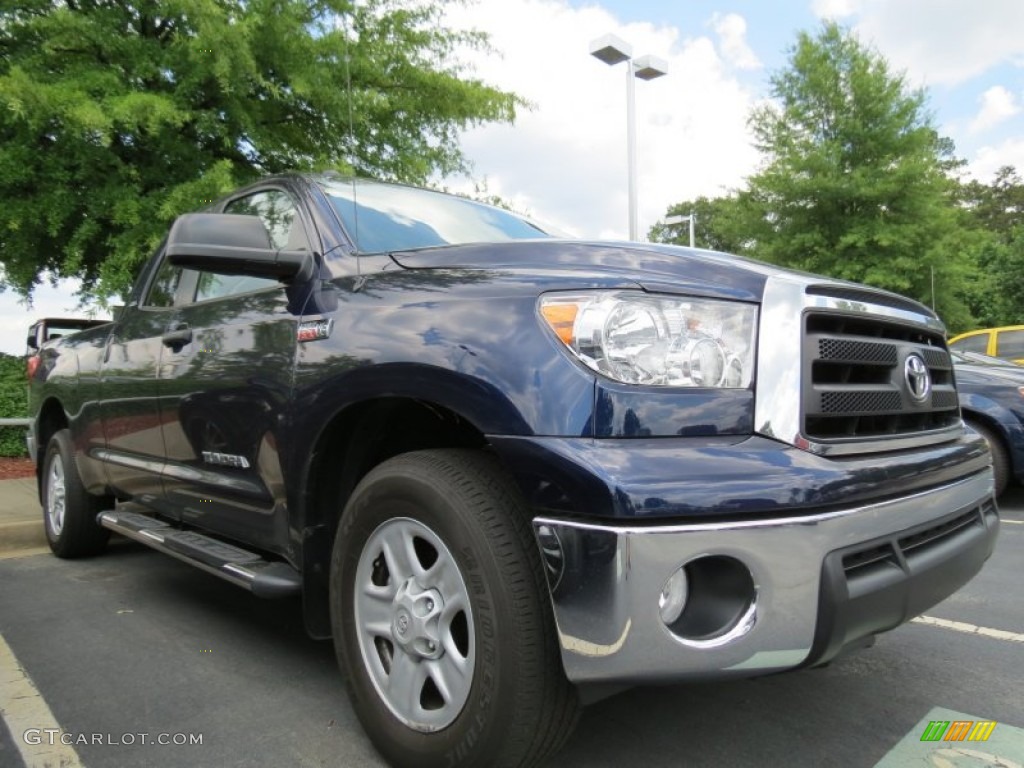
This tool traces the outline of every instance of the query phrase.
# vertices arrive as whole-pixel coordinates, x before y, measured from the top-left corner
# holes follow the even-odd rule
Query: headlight
[[[730,301],[652,295],[631,291],[599,292],[576,294],[550,294],[540,299],[540,314],[562,342],[583,362],[595,371],[620,382],[646,385],[683,387],[748,388],[752,382],[757,309],[754,305]]]

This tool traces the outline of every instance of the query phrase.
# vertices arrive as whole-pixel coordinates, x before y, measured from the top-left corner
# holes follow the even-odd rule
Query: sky
[[[678,0],[481,0],[448,6],[448,24],[488,32],[495,53],[462,55],[477,78],[528,99],[532,108],[521,110],[514,125],[485,125],[464,133],[462,147],[473,168],[472,177],[438,180],[452,190],[470,192],[480,182],[520,210],[578,237],[624,239],[627,235],[625,65],[610,67],[588,55],[590,41],[611,32],[632,45],[634,56],[654,55],[668,62],[668,76],[636,84],[639,231],[644,234],[674,203],[701,195],[716,196],[742,185],[759,164],[746,124],[751,109],[770,97],[770,75],[784,66],[798,31],[815,31],[825,19],[836,19],[884,56],[912,87],[926,88],[927,105],[941,134],[951,138],[972,175],[987,182],[1003,164],[1024,170],[1024,2],[1017,0]],[[29,309],[9,291],[0,294],[0,352],[22,354],[27,326],[37,317],[79,315],[72,285],[40,286]]]

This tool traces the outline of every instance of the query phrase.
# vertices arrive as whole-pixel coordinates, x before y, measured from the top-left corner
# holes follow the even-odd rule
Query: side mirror
[[[262,220],[253,215],[193,213],[179,216],[171,227],[166,248],[168,260],[174,265],[221,274],[248,275],[257,277],[274,278],[285,282],[294,280],[303,281],[312,278],[314,266],[313,254],[308,251],[291,251],[274,249]]]
[[[32,349],[37,350],[39,347],[36,335],[34,333],[27,335],[27,346]]]

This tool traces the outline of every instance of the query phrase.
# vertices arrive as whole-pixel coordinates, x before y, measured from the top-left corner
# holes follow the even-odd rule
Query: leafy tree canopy
[[[961,193],[962,203],[970,212],[978,225],[993,233],[1002,242],[1011,242],[1024,227],[1024,181],[1014,166],[1004,166],[998,170],[991,184],[986,184],[973,180],[963,185]]]
[[[0,13],[0,213],[0,263],[5,284],[28,296],[43,275],[82,278],[87,294],[102,298],[126,291],[138,264],[151,252],[176,214],[200,208],[233,187],[262,175],[289,170],[336,168],[364,175],[422,183],[432,174],[466,170],[457,142],[460,130],[487,121],[511,121],[522,100],[475,79],[456,59],[460,48],[487,49],[486,37],[476,32],[447,30],[440,25],[445,0],[136,0],[13,0]]]
[[[750,179],[751,196],[764,214],[757,238],[759,256],[776,263],[868,283],[923,297],[930,283],[930,267],[940,265],[938,244],[956,227],[949,203],[951,145],[938,136],[925,109],[924,92],[909,89],[903,76],[892,73],[884,59],[834,23],[826,24],[816,37],[801,33],[786,68],[771,79],[775,103],[757,109],[751,119],[756,142],[767,157],[767,165]]]
[[[990,185],[975,180],[964,184],[960,191],[961,205],[966,227],[970,228],[977,266],[977,278],[965,287],[965,297],[976,320],[976,328],[1024,323],[1024,182],[1014,167],[1007,166],[999,169]]]

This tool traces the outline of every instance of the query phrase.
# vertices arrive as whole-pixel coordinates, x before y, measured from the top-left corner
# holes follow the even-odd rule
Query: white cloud
[[[16,293],[9,288],[0,294],[0,352],[12,355],[23,355],[26,349],[26,338],[29,327],[35,320],[46,317],[84,317],[93,316],[104,318],[110,315],[77,309],[78,300],[74,295],[80,284],[76,281],[61,281],[55,288],[45,281],[36,288],[31,306],[27,306]]]
[[[636,55],[652,54],[668,61],[669,75],[649,82],[636,81],[639,221],[642,234],[663,215],[670,204],[702,194],[713,195],[738,184],[752,171],[758,157],[749,140],[745,122],[753,97],[737,81],[708,36],[682,39],[677,28],[640,23],[623,24],[601,7],[572,8],[560,0],[484,0],[462,8],[453,4],[448,14],[456,27],[485,30],[502,57],[471,56],[478,76],[490,83],[517,93],[534,103],[535,110],[522,112],[514,126],[489,125],[467,132],[461,144],[474,165],[474,176],[487,178],[489,191],[512,199],[535,215],[579,236],[624,238],[627,233],[625,66],[608,67],[587,54],[590,41],[610,32],[630,42]]]
[[[727,61],[738,69],[751,70],[758,69],[763,65],[749,46],[746,39],[747,26],[746,21],[743,17],[735,13],[721,14],[715,13],[712,18],[711,26],[719,37],[722,54]]]
[[[906,70],[914,80],[928,84],[957,85],[1001,63],[1019,63],[1024,53],[1024,4],[1017,0],[900,0],[815,0],[813,10],[838,7],[851,11],[855,17],[854,29],[864,40],[875,44],[898,70]]]
[[[972,175],[984,183],[988,183],[993,180],[997,171],[1004,166],[1013,166],[1019,170],[1024,168],[1024,137],[1008,138],[998,145],[981,147],[975,154],[968,167]]]
[[[984,92],[980,98],[981,108],[978,114],[969,127],[970,133],[978,133],[989,129],[1021,111],[1021,107],[1013,93],[1002,86],[993,86]]]
[[[820,18],[835,19],[841,19],[852,15],[858,11],[861,5],[860,0],[814,0],[812,3],[812,12]]]

